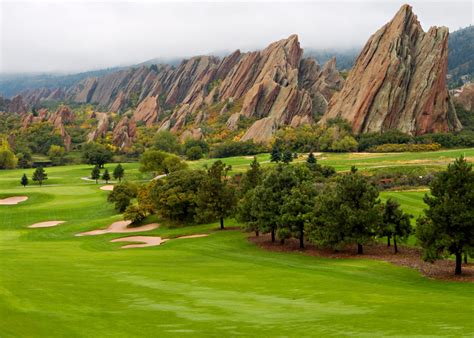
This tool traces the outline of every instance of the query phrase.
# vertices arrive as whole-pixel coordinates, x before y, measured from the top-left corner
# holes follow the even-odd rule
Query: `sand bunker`
[[[0,205],[17,205],[18,203],[26,201],[29,198],[26,196],[13,196],[15,197],[10,197],[2,199],[0,199]]]
[[[111,224],[108,228],[104,229],[99,229],[81,233],[76,234],[76,236],[99,235],[109,233],[129,233],[136,232],[149,231],[158,228],[160,224],[154,223],[136,227],[128,227],[131,223],[131,221],[119,221]]]
[[[177,237],[177,239],[181,239],[196,238],[206,237],[210,235],[208,234],[196,234],[194,235],[190,235]]]
[[[114,185],[103,185],[105,186],[101,186],[100,189],[106,191],[113,191],[114,187]]]
[[[138,248],[154,246],[158,246],[165,242],[169,240],[170,239],[164,239],[160,237],[156,236],[129,236],[131,237],[120,238],[112,240],[110,241],[113,242],[141,242],[138,244],[129,244],[121,247],[122,249],[131,248]]]
[[[57,225],[65,223],[65,221],[45,221],[47,222],[42,222],[33,224],[27,227],[32,228],[39,228],[50,227],[57,226]]]

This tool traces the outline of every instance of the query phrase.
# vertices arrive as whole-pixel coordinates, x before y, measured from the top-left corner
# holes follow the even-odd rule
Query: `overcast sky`
[[[216,1],[210,2],[114,1],[31,1],[25,2],[0,0],[0,72],[74,72],[137,63],[156,57],[181,57],[240,49],[244,51],[261,48],[272,42],[295,33],[299,35],[301,46],[318,49],[358,47],[363,45],[372,33],[393,17],[404,1],[313,1],[309,2],[281,1],[241,2]],[[448,26],[451,31],[473,24],[473,0],[446,0],[442,1],[414,1],[410,2],[425,30],[433,25]]]

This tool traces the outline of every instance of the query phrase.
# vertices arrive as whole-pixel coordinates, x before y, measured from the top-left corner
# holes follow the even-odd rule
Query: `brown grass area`
[[[357,255],[356,245],[348,246],[342,250],[337,252],[331,249],[319,248],[305,242],[305,249],[301,250],[299,247],[299,242],[295,239],[286,240],[283,245],[278,241],[272,244],[270,234],[257,236],[253,235],[249,237],[249,241],[266,250],[277,252],[298,252],[313,256],[337,259],[358,259],[356,258],[382,260],[400,266],[408,267],[418,270],[425,276],[429,278],[441,280],[464,282],[474,282],[474,263],[462,264],[463,275],[458,276],[454,275],[454,269],[455,265],[454,261],[446,259],[433,262],[435,263],[426,262],[421,259],[421,250],[418,248],[399,245],[399,253],[393,254],[393,247],[387,247],[386,244],[376,243],[364,246],[364,255]]]

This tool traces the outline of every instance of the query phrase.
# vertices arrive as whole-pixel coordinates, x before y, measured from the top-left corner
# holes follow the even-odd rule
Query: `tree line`
[[[306,162],[292,165],[282,162],[272,167],[262,168],[255,157],[246,173],[229,175],[231,168],[219,160],[203,170],[192,170],[184,166],[168,172],[166,176],[143,185],[130,188],[131,182],[116,186],[108,200],[119,204],[118,210],[125,211],[125,218],[140,222],[149,214],[158,214],[161,218],[178,223],[201,223],[218,221],[223,230],[226,217],[234,217],[257,235],[268,233],[273,242],[278,240],[282,243],[291,238],[297,239],[301,248],[307,243],[340,251],[348,246],[355,246],[358,254],[364,254],[364,246],[384,238],[396,254],[400,249],[399,244],[406,241],[413,234],[423,251],[423,259],[431,261],[452,255],[455,259],[455,274],[461,273],[462,256],[472,255],[474,246],[474,175],[471,164],[461,157],[448,166],[447,170],[436,175],[430,185],[431,193],[423,198],[428,207],[424,215],[416,220],[416,230],[412,224],[412,215],[405,213],[395,199],[389,199],[384,203],[380,200],[378,188],[354,167],[349,172],[335,175],[335,171],[318,164],[312,152]],[[131,203],[136,198],[137,203]]]

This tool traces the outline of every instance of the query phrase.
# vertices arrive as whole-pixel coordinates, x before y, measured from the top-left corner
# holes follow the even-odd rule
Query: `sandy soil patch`
[[[165,242],[169,240],[170,239],[164,239],[160,237],[156,236],[132,236],[128,237],[121,238],[115,239],[110,241],[113,242],[130,242],[139,243],[137,244],[131,244],[125,245],[121,247],[122,249],[133,248],[138,248],[154,246],[158,246]]]
[[[149,231],[158,228],[160,224],[154,223],[136,227],[128,227],[131,223],[131,221],[119,221],[111,224],[108,228],[104,229],[99,229],[81,233],[75,235],[78,236],[99,235],[109,233],[131,233],[136,232]]]
[[[44,221],[46,222],[41,222],[33,224],[27,227],[32,228],[37,228],[52,227],[65,223],[65,221]]]
[[[428,278],[453,281],[466,282],[474,282],[474,263],[462,264],[462,276],[454,276],[454,261],[445,259],[436,261],[433,263],[426,262],[421,259],[421,250],[418,248],[399,245],[399,254],[393,254],[393,247],[388,247],[384,244],[378,243],[370,245],[364,245],[364,255],[356,255],[356,246],[349,246],[343,250],[338,252],[328,249],[319,248],[305,242],[305,249],[299,249],[299,242],[294,239],[286,240],[282,246],[278,241],[272,244],[270,234],[257,236],[250,236],[249,241],[266,250],[281,252],[300,252],[312,256],[342,259],[373,259],[386,261],[396,265],[412,268],[419,271]]]
[[[182,239],[197,238],[206,237],[210,235],[208,234],[195,234],[193,235],[189,235],[177,237],[177,239]]]
[[[113,191],[114,187],[114,185],[103,185],[105,186],[101,186],[100,189],[106,191]]]
[[[0,199],[0,205],[16,205],[19,203],[26,201],[29,198],[26,196],[13,196],[15,197],[10,197],[2,199]]]

